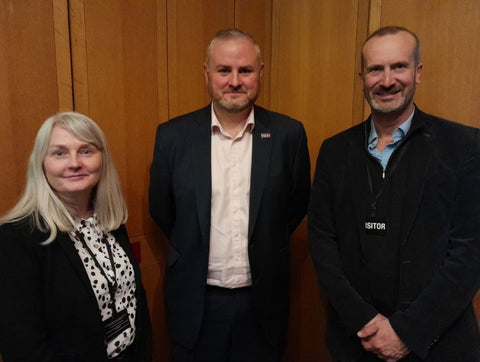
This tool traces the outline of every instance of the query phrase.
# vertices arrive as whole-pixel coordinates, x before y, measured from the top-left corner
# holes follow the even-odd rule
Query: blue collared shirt
[[[409,118],[396,129],[394,131],[392,135],[393,141],[388,145],[385,148],[382,152],[375,148],[378,142],[378,136],[374,124],[372,117],[370,120],[370,135],[369,135],[367,148],[370,154],[378,160],[379,160],[384,170],[386,169],[389,160],[393,152],[398,146],[399,142],[404,138],[410,128],[412,120],[414,114],[414,110]]]

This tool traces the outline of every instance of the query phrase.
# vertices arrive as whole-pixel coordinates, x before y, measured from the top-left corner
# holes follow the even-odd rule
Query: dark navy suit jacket
[[[211,184],[211,105],[202,109],[166,122],[158,127],[153,160],[150,172],[150,211],[154,220],[169,240],[168,257],[165,278],[165,303],[168,328],[173,340],[189,349],[194,346],[198,336],[203,314],[210,238]],[[305,132],[301,123],[283,115],[254,106],[255,123],[253,134],[248,236],[248,251],[252,277],[255,308],[258,318],[268,340],[272,345],[278,345],[285,342],[289,308],[289,237],[306,214],[310,189],[310,165]]]

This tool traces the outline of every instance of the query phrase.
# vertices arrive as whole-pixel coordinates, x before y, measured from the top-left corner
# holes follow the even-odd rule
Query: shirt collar
[[[392,136],[393,140],[393,144],[403,139],[408,132],[411,126],[412,121],[415,110],[415,107],[411,114],[399,127],[395,129]],[[370,117],[370,134],[368,140],[368,149],[374,149],[378,142],[378,136],[373,121],[373,117]]]
[[[213,106],[213,102],[211,105],[211,127],[212,133],[219,132],[228,137],[231,137],[223,128],[216,115]],[[254,108],[252,105],[252,108],[247,118],[247,120],[244,127],[237,137],[239,137],[243,136],[244,132],[247,131],[252,132],[255,124],[254,113]]]
[[[77,225],[77,229],[79,229],[83,227],[96,227],[98,223],[97,214],[95,211],[94,214],[91,216],[85,219],[80,219]]]

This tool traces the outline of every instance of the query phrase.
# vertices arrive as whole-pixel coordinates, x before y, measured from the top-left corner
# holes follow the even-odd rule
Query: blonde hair
[[[59,198],[48,182],[43,167],[43,163],[46,156],[53,127],[57,126],[64,129],[80,140],[94,145],[102,154],[102,171],[100,180],[93,190],[90,201],[97,218],[99,228],[104,231],[110,231],[116,229],[127,220],[128,212],[122,193],[119,178],[103,132],[93,120],[79,113],[73,112],[61,112],[47,119],[40,128],[37,134],[32,152],[29,159],[26,186],[24,192],[17,204],[5,215],[0,220],[0,224],[15,222],[31,217],[32,226],[44,232],[50,232],[49,236],[42,244],[49,244],[57,237],[57,229],[63,232],[70,232],[74,230],[78,221],[75,205],[67,205]]]

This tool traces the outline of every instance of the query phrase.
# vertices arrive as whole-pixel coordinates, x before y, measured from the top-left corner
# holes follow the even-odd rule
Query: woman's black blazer
[[[60,232],[55,241],[45,247],[40,244],[48,235],[31,226],[29,219],[22,222],[0,225],[0,352],[5,362],[14,361],[108,361],[107,357],[100,311],[83,264],[68,234]],[[137,286],[136,339],[131,347],[134,361],[151,361],[151,328],[145,293],[138,264],[133,254],[125,227],[121,227],[113,232],[116,239],[125,250],[134,268]]]

